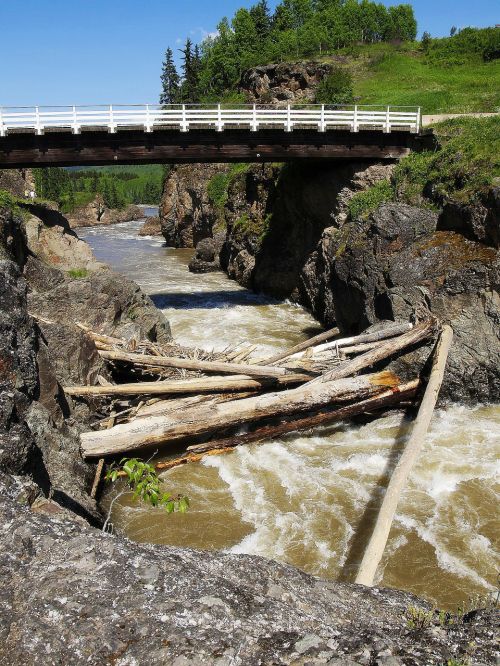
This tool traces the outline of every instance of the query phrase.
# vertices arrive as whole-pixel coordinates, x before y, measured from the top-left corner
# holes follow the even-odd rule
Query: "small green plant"
[[[108,470],[105,477],[106,481],[111,482],[116,482],[119,478],[124,477],[133,494],[135,500],[140,499],[153,507],[160,507],[165,509],[167,513],[179,512],[184,513],[189,509],[189,499],[181,495],[174,496],[170,493],[161,491],[161,482],[153,465],[137,458],[124,458],[117,464],[113,463]]]
[[[405,615],[406,619],[407,628],[416,631],[423,631],[432,624],[434,613],[432,610],[428,611],[424,609],[414,606],[409,606],[406,611]]]
[[[90,272],[86,269],[72,269],[68,271],[68,275],[72,278],[76,279],[80,279],[88,277],[89,273]]]
[[[348,204],[348,209],[352,220],[364,219],[381,205],[386,202],[393,200],[394,196],[394,191],[390,182],[386,180],[381,180],[368,189],[354,195],[350,200]]]

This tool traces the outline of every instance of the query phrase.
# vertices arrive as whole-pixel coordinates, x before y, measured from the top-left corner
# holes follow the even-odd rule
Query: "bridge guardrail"
[[[166,106],[146,104],[142,105],[113,105],[42,107],[0,107],[0,136],[5,136],[11,132],[31,132],[42,134],[47,131],[69,131],[76,134],[89,129],[113,132],[138,127],[149,133],[157,129],[172,129],[186,132],[192,129],[210,128],[219,131],[237,128],[255,130],[270,128],[280,128],[285,131],[292,131],[296,128],[314,128],[321,132],[338,129],[348,129],[354,132],[364,129],[374,129],[389,133],[394,130],[419,133],[421,128],[421,109],[416,107],[373,106],[363,105],[338,106],[303,104],[280,107],[265,105],[239,105],[229,107],[225,104],[209,105],[174,105]]]

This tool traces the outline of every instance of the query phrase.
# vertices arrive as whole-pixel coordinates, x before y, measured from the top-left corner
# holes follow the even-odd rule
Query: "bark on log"
[[[382,557],[387,541],[400,496],[415,462],[423,447],[426,435],[433,413],[443,378],[449,351],[453,337],[453,330],[448,326],[444,326],[436,347],[430,376],[412,432],[404,451],[392,475],[383,500],[372,535],[364,554],[355,582],[367,586],[373,586],[378,565]]]
[[[247,364],[229,363],[170,357],[161,357],[117,351],[99,351],[100,355],[107,360],[120,361],[130,363],[137,366],[149,366],[175,368],[214,373],[222,373],[236,375],[243,375],[267,378],[277,378],[287,374],[287,369],[271,366],[259,366]]]
[[[205,377],[183,380],[171,380],[156,382],[144,382],[107,386],[75,386],[65,387],[64,390],[67,395],[78,396],[154,395],[201,393],[215,393],[249,391],[260,391],[278,386],[285,387],[304,383],[310,380],[310,375],[298,374],[289,374],[273,379],[258,379],[243,375],[212,377]]]
[[[231,401],[207,407],[198,407],[187,409],[177,418],[166,416],[149,417],[118,425],[107,431],[82,433],[81,438],[82,453],[86,457],[101,457],[129,451],[155,444],[161,444],[185,440],[186,438],[211,433],[223,428],[232,427],[272,417],[310,411],[333,402],[347,402],[357,399],[363,399],[375,395],[388,387],[396,387],[400,381],[392,372],[382,372],[331,382],[309,383],[289,391],[269,393],[236,401]]]
[[[406,333],[397,337],[389,339],[382,344],[369,351],[341,364],[334,369],[321,376],[316,378],[308,383],[313,385],[317,383],[327,382],[338,379],[350,376],[362,370],[372,366],[376,363],[389,357],[404,349],[414,345],[432,336],[435,328],[435,320],[429,320],[419,324]]]
[[[305,350],[315,345],[317,345],[339,334],[340,330],[336,327],[298,344],[291,348],[259,362],[258,364],[266,364],[270,365],[287,358],[297,353]]]
[[[259,442],[284,435],[289,433],[302,431],[340,421],[361,414],[381,409],[398,403],[404,400],[414,397],[419,386],[420,380],[416,379],[384,392],[375,397],[366,399],[336,410],[317,414],[304,418],[296,419],[275,425],[270,425],[259,428],[251,432],[240,435],[213,441],[207,443],[188,447],[187,450],[194,453],[200,453],[228,448],[234,448],[241,445]]]

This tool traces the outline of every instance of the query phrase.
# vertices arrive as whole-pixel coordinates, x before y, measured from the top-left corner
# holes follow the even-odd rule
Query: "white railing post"
[[[150,107],[148,103],[146,106],[146,118],[145,131],[147,132],[151,132],[152,130],[150,115]]]
[[[184,103],[182,106],[182,112],[181,131],[183,132],[187,132],[188,130],[188,125],[186,113],[186,107]]]
[[[0,136],[3,137],[4,137],[6,133],[4,124],[3,122],[2,109],[0,106]]]
[[[74,134],[79,134],[80,132],[80,126],[78,125],[77,118],[77,114],[76,107],[74,104],[72,107],[72,130]]]
[[[420,131],[421,121],[421,107],[418,107],[417,113],[416,126],[416,131],[417,135]]]
[[[291,133],[292,129],[291,112],[291,108],[289,103],[287,106],[287,116],[286,131]]]
[[[221,132],[223,129],[222,114],[221,110],[221,106],[220,102],[217,106],[217,131]]]
[[[116,126],[114,123],[114,118],[113,107],[111,104],[109,107],[109,128],[111,133],[115,133],[116,131]]]
[[[386,133],[390,133],[391,129],[390,120],[390,106],[387,106],[386,113],[385,132]]]
[[[325,121],[325,106],[323,103],[321,106],[321,113],[320,126],[320,130],[321,132],[325,132],[326,128]]]
[[[35,108],[35,122],[36,132],[37,136],[42,134],[42,130],[41,126],[40,119],[39,107],[37,105]]]
[[[257,117],[257,113],[256,104],[253,104],[253,113],[251,130],[253,131],[257,131],[258,125]]]
[[[356,104],[354,107],[353,122],[352,131],[354,132],[358,132],[359,127],[358,126],[358,107]]]

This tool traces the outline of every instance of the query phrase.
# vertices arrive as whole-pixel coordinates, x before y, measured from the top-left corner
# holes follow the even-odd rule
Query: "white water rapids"
[[[190,496],[191,508],[187,515],[172,515],[140,505],[124,495],[115,505],[113,520],[133,540],[262,555],[298,566],[308,572],[332,579],[352,580],[369,533],[367,526],[373,518],[389,473],[405,441],[409,424],[395,411],[384,418],[360,425],[340,424],[306,435],[295,435],[262,444],[241,447],[232,454],[206,458],[204,462],[174,469],[163,476],[170,490]],[[409,590],[443,607],[454,609],[473,595],[483,595],[495,589],[500,563],[498,548],[499,522],[498,518],[500,427],[500,409],[497,405],[468,408],[459,405],[436,412],[425,448],[402,499],[378,575],[379,584]],[[90,243],[97,257],[140,284],[169,318],[176,341],[215,350],[240,342],[256,344],[263,353],[283,349],[320,331],[319,325],[302,307],[279,302],[248,292],[222,274],[192,275],[186,268],[192,251],[165,248],[161,238],[137,237],[139,222],[83,229],[78,234]]]

